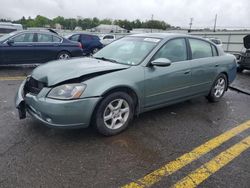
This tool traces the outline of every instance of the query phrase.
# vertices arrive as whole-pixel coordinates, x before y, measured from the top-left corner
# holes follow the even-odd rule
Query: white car
[[[116,39],[116,36],[114,35],[106,34],[108,35],[104,35],[99,38],[102,40],[100,40],[103,45],[107,45],[112,42]]]
[[[222,48],[223,46],[222,41],[220,39],[216,38],[204,38],[212,42],[218,46]]]

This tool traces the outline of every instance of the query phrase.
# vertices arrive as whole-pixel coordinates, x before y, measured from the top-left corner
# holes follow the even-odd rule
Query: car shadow
[[[132,135],[136,135],[136,131],[144,131],[145,128],[150,128],[154,125],[154,128],[158,126],[160,128],[166,124],[168,124],[168,121],[172,123],[175,119],[175,118],[181,114],[183,114],[183,118],[192,116],[192,113],[190,116],[186,114],[187,109],[191,107],[192,109],[209,104],[209,108],[213,108],[214,104],[218,106],[218,108],[222,108],[224,110],[221,112],[221,116],[225,110],[222,107],[226,105],[225,99],[221,101],[221,103],[212,104],[207,102],[207,100],[203,97],[199,98],[190,100],[173,105],[165,107],[148,112],[144,113],[137,117],[131,122],[129,127],[123,132],[117,135],[110,137],[104,136],[98,133],[92,125],[86,128],[71,129],[51,128],[35,120],[31,119],[28,127],[29,131],[44,137],[53,137],[53,139],[61,139],[71,141],[86,141],[90,139],[110,140],[128,137]],[[225,116],[229,115],[226,112]],[[207,121],[212,121],[211,119]]]

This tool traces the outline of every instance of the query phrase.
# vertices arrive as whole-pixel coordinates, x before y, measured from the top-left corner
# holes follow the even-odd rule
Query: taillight
[[[80,49],[81,47],[83,50],[83,47],[81,43],[79,41],[78,45]]]

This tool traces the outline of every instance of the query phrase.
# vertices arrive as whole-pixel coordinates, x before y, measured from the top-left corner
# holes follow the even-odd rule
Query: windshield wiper
[[[119,63],[119,62],[113,59],[102,57],[95,57],[93,58],[105,61],[109,61],[115,63]]]

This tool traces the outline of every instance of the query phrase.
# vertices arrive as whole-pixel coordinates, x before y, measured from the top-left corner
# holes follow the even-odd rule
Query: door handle
[[[187,71],[185,71],[184,74],[188,74],[192,71],[189,70]]]
[[[218,67],[219,65],[220,64],[216,64],[215,67]]]

